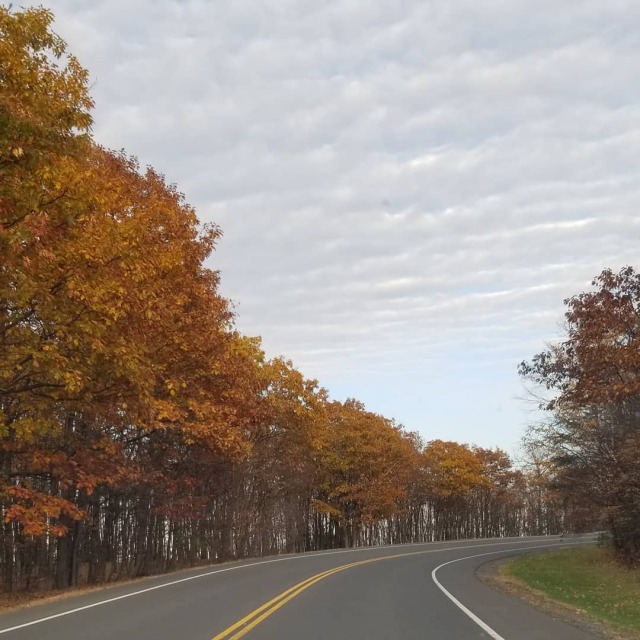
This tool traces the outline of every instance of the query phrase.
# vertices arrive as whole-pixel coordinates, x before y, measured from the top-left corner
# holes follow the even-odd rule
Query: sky
[[[542,419],[517,373],[517,365],[563,335],[563,299],[589,289],[591,280],[605,268],[637,267],[640,232],[640,3],[634,0],[323,0],[43,0],[56,16],[54,27],[90,74],[95,108],[94,139],[109,148],[125,149],[175,182],[203,221],[219,224],[224,234],[207,265],[221,271],[221,292],[235,303],[239,331],[261,336],[267,356],[285,355],[308,378],[317,378],[336,400],[353,397],[429,440],[440,438],[504,449],[514,454],[527,425]]]

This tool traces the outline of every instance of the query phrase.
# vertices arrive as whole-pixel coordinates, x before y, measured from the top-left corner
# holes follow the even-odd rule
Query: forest
[[[426,442],[391,419],[368,411],[359,400],[334,401],[318,381],[306,378],[287,358],[266,358],[259,338],[241,335],[235,327],[232,305],[219,292],[220,274],[204,266],[222,233],[217,226],[202,226],[182,194],[152,167],[141,168],[133,156],[101,147],[91,136],[93,102],[88,91],[88,73],[51,29],[53,14],[44,8],[14,10],[0,7],[0,511],[0,589],[9,593],[66,588],[141,576],[232,559],[340,547],[482,537],[551,534],[609,524],[621,554],[637,559],[640,547],[637,403],[640,365],[635,342],[640,282],[631,269],[620,276],[604,273],[600,293],[572,300],[568,342],[521,365],[522,375],[558,393],[545,406],[553,416],[545,432],[531,434],[526,464],[516,466],[503,451],[436,439]],[[609,301],[621,323],[609,326],[605,299],[620,292],[620,302]]]

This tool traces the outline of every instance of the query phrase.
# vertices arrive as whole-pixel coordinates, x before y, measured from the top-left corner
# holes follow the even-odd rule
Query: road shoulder
[[[606,624],[588,617],[576,607],[560,602],[539,591],[531,588],[515,578],[506,574],[504,567],[512,558],[502,558],[484,563],[476,570],[476,576],[485,584],[499,591],[522,601],[554,618],[559,619],[584,631],[600,637],[606,640],[640,640],[640,635],[629,631],[616,629]]]

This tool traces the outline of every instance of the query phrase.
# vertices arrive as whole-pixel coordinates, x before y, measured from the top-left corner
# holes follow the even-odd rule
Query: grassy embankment
[[[505,565],[502,570],[503,575],[555,600],[569,605],[587,617],[602,622],[616,630],[630,632],[640,638],[640,570],[631,570],[616,563],[608,549],[589,546],[558,550],[553,552],[523,556]]]

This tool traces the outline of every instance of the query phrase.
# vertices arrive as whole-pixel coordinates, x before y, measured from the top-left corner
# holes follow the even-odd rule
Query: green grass
[[[616,563],[607,549],[587,546],[523,556],[507,564],[504,569],[506,575],[510,576],[556,600],[575,607],[588,616],[620,628],[640,633],[640,571],[628,569]]]

